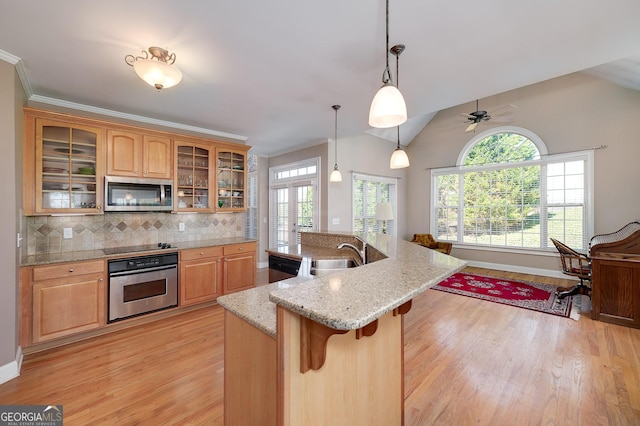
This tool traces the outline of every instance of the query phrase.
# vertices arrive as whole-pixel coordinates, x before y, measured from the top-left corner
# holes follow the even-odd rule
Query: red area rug
[[[472,274],[456,273],[432,288],[437,290],[472,297],[490,301],[574,319],[579,319],[579,297],[566,297],[558,302],[555,293],[557,287],[552,285],[539,283],[520,281]]]

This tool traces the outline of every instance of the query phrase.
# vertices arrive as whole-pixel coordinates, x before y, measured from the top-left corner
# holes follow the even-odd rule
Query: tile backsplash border
[[[156,244],[160,242],[174,243],[225,238],[244,237],[245,213],[184,213],[176,214],[159,212],[157,213],[105,213],[101,215],[67,216],[28,216],[24,218],[27,232],[27,255],[59,253],[148,244]],[[72,228],[72,238],[64,239],[64,228]],[[179,231],[179,223],[184,223],[185,231]]]

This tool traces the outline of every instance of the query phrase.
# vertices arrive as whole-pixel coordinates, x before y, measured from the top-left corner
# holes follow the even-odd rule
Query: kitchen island
[[[302,240],[302,245],[269,250],[303,260],[299,275],[294,278],[218,298],[218,303],[225,307],[225,424],[266,424],[289,425],[318,424],[403,424],[403,316],[410,311],[412,299],[465,266],[467,262],[385,235],[365,235],[360,242],[360,250],[364,240],[376,261],[323,276],[312,277],[309,273],[310,253],[319,252],[328,258],[349,257],[355,252],[335,249],[337,241],[354,241],[351,235],[312,233]]]

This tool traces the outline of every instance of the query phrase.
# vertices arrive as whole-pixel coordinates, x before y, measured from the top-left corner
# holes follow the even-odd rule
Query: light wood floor
[[[585,314],[578,321],[432,290],[414,299],[413,309],[405,316],[405,420],[407,425],[549,425],[640,425],[640,330],[593,321]],[[223,309],[215,306],[190,312],[153,323],[25,357],[21,376],[0,386],[0,404],[63,404],[65,425],[220,425],[223,418]],[[468,268],[472,272],[565,285],[563,280]],[[262,270],[258,279],[266,280]]]

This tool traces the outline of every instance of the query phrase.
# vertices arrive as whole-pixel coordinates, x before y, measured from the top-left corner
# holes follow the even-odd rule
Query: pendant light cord
[[[334,145],[335,159],[334,168],[336,171],[338,167],[337,162],[337,145],[338,147],[337,131],[338,111],[341,107],[340,105],[333,105],[332,108],[333,108],[335,112],[334,137],[334,141],[335,147]]]
[[[393,84],[393,82],[389,66],[389,0],[386,0],[386,49],[385,47],[386,64],[385,71],[384,69],[382,80],[383,84]]]
[[[398,52],[395,52],[396,60],[396,86],[399,90],[399,57],[402,52],[402,51]],[[397,126],[397,149],[400,149],[400,126]]]

